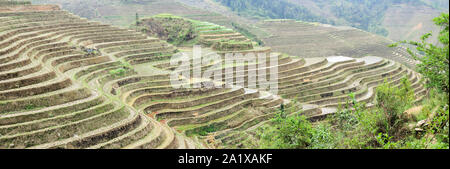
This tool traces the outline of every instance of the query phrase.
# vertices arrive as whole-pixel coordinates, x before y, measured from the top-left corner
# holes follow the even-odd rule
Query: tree
[[[431,94],[431,97],[436,97],[432,95],[438,95],[442,94],[443,98],[438,98],[442,103],[434,106],[436,114],[432,118],[429,124],[427,131],[431,136],[439,138],[437,143],[441,144],[442,142],[443,147],[448,149],[448,121],[449,117],[448,114],[449,110],[448,106],[449,88],[449,13],[443,13],[438,17],[434,18],[433,20],[436,25],[441,27],[441,30],[438,36],[438,44],[427,43],[426,41],[432,36],[432,33],[428,33],[422,36],[420,42],[410,41],[401,41],[399,43],[404,44],[413,45],[416,49],[418,51],[424,54],[423,58],[417,55],[408,48],[408,52],[417,60],[421,62],[417,66],[417,71],[421,73],[428,82],[426,84],[432,91],[437,90],[440,94]],[[430,143],[433,139],[425,141]],[[391,45],[395,47],[398,43]],[[423,139],[428,139],[427,137],[423,137]],[[425,146],[426,149],[429,146]]]
[[[431,88],[435,88],[442,92],[446,92],[448,97],[449,87],[449,13],[442,13],[441,16],[433,19],[436,25],[442,27],[438,37],[439,44],[435,45],[431,43],[426,42],[432,35],[432,33],[428,33],[422,36],[420,42],[410,41],[403,41],[399,42],[399,43],[413,45],[417,51],[424,53],[424,57],[420,57],[416,54],[410,49],[408,49],[408,53],[412,55],[414,59],[415,59],[421,62],[417,65],[417,71],[420,73],[428,80],[427,87]],[[391,45],[395,47],[398,43]]]
[[[396,134],[403,125],[405,119],[403,117],[403,113],[412,103],[414,99],[414,93],[410,83],[407,77],[403,77],[401,84],[398,88],[393,86],[387,81],[380,85],[376,89],[376,106],[379,110],[384,116],[384,120],[381,124],[381,126],[379,126],[383,133],[387,133],[390,136]]]
[[[137,12],[136,14],[136,26],[140,25],[139,24],[139,16]]]

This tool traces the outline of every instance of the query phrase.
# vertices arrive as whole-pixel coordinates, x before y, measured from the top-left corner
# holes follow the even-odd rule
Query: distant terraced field
[[[401,77],[407,77],[411,82],[418,102],[426,93],[420,75],[409,68],[408,59],[400,48],[395,51],[386,51],[382,57],[366,56],[358,52],[343,52],[341,54],[355,57],[334,56],[324,52],[321,58],[307,51],[297,52],[295,56],[272,52],[272,48],[258,46],[240,33],[211,23],[194,21],[206,50],[216,52],[226,61],[225,53],[232,52],[266,54],[268,60],[277,60],[278,65],[269,65],[264,62],[248,62],[242,65],[220,63],[216,69],[223,72],[224,81],[215,81],[211,79],[189,79],[184,86],[218,84],[222,87],[205,88],[175,88],[171,85],[170,76],[176,69],[170,65],[170,58],[179,51],[189,53],[190,49],[178,48],[154,37],[149,37],[142,33],[87,20],[50,5],[5,4],[0,0],[0,148],[87,148],[92,149],[111,148],[244,148],[242,142],[253,138],[255,129],[269,121],[283,104],[289,113],[302,112],[312,121],[319,120],[336,110],[337,106],[348,99],[348,93],[355,93],[357,101],[373,102],[375,87],[385,80],[394,85],[399,85]],[[276,83],[279,89],[277,94],[260,88],[263,84],[246,87],[253,75],[251,71],[267,71],[267,77],[273,76],[272,67],[278,75]],[[346,34],[344,30],[337,34],[323,34],[328,38],[350,38],[367,40],[365,36],[357,34]],[[332,45],[325,41],[308,39],[298,43]],[[211,68],[211,64],[203,65],[189,65],[188,71],[198,68]],[[215,42],[227,43],[226,47],[214,47]],[[242,75],[232,79],[227,79],[227,74]],[[353,50],[367,50],[351,45]],[[233,68],[234,72],[224,72],[229,67]]]
[[[336,27],[328,25],[324,25],[317,23],[310,23],[291,20],[265,20],[257,23],[250,27],[250,31],[257,35],[259,39],[263,40],[265,45],[271,47],[275,51],[303,57],[322,57],[335,55],[342,56],[358,57],[369,56],[378,56],[400,62],[412,68],[416,64],[404,48],[400,47],[393,48],[388,46],[395,42],[384,37],[353,28],[349,27]]]

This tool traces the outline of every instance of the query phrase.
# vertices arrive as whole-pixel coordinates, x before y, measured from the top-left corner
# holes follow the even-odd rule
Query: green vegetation
[[[217,127],[213,125],[209,125],[198,129],[198,131],[196,131],[198,135],[203,136],[207,136],[209,132],[210,133],[217,131]]]
[[[385,13],[389,6],[394,3],[398,3],[402,1],[401,0],[397,2],[387,0],[377,1],[365,0],[361,2],[361,0],[345,0],[343,1],[339,1],[335,2],[331,8],[332,13],[337,17],[341,19],[335,24],[344,24],[372,32],[380,35],[387,36],[389,32],[384,28],[380,26]]]
[[[163,13],[154,16],[148,19],[145,19],[140,22],[141,31],[153,36],[157,36],[177,46],[190,46],[199,42],[206,46],[210,46],[214,49],[219,51],[246,50],[253,49],[253,45],[255,42],[250,41],[246,36],[248,36],[253,39],[256,39],[256,43],[262,44],[264,43],[256,37],[256,36],[237,24],[232,24],[238,31],[244,34],[237,37],[235,36],[240,34],[231,29],[211,23],[188,19],[170,14]],[[212,38],[206,38],[203,36],[212,36]],[[234,34],[235,37],[228,35],[226,34]]]
[[[297,19],[305,21],[318,22],[327,23],[330,22],[326,19],[318,16],[314,14],[310,11],[304,7],[292,4],[283,0],[273,0],[269,1],[253,0],[215,0],[230,8],[234,11],[241,15],[249,17],[271,18],[276,19]]]
[[[442,107],[440,113],[436,116],[431,124],[424,132],[416,131],[410,125],[416,122],[413,117],[408,116],[403,112],[412,106],[412,94],[408,80],[405,77],[400,87],[393,87],[386,82],[377,88],[376,106],[372,109],[366,109],[365,103],[358,103],[353,94],[349,94],[352,99],[346,103],[345,107],[325,120],[317,124],[313,124],[307,120],[305,116],[297,114],[287,117],[282,110],[272,119],[272,123],[261,128],[257,134],[257,144],[259,148],[303,148],[314,149],[347,148],[356,149],[379,148],[383,149],[404,148],[408,149],[417,148],[448,148],[448,108]]]
[[[424,53],[425,57],[418,57],[410,48],[408,51],[415,59],[420,61],[421,63],[417,65],[417,71],[421,73],[430,83],[427,83],[428,87],[437,89],[442,92],[449,93],[449,13],[442,13],[441,17],[438,17],[433,20],[437,26],[440,26],[442,30],[439,34],[438,39],[440,44],[436,45],[426,42],[432,35],[432,33],[428,33],[423,35],[420,42],[410,41],[406,41],[398,42],[402,44],[407,44],[415,46],[416,50],[422,53]],[[396,46],[399,43],[392,45],[392,46]]]
[[[240,15],[248,17],[256,17],[266,19],[292,19],[311,22],[317,22],[335,25],[345,25],[354,27],[385,36],[389,34],[388,30],[381,26],[383,19],[388,8],[396,4],[409,4],[415,6],[428,6],[431,4],[415,0],[380,0],[376,1],[370,0],[343,0],[335,1],[329,0],[313,1],[308,3],[300,1],[282,0],[273,0],[269,1],[257,0],[215,0],[226,6]],[[315,7],[319,7],[322,11],[315,11]]]
[[[112,77],[108,77],[113,79],[119,77],[124,77],[129,76],[137,73],[136,72],[134,69],[127,68],[129,67],[122,66],[121,68],[114,69],[108,73],[113,76]],[[106,81],[111,79],[105,78],[100,80],[104,80]]]
[[[263,46],[264,44],[264,42],[258,38],[255,34],[251,33],[251,32],[240,25],[236,23],[232,23],[233,28],[237,31],[243,35],[247,37],[253,41],[257,42],[259,44],[257,45]]]
[[[216,50],[223,51],[236,51],[253,49],[253,43],[251,42],[245,42],[233,40],[222,40],[212,44],[212,48]]]
[[[125,75],[126,71],[126,69],[122,68],[119,68],[109,71],[110,74],[116,76],[120,77],[121,76]]]
[[[25,7],[25,11],[9,11],[0,18],[4,29],[9,31],[1,37],[7,41],[1,45],[3,53],[0,80],[0,112],[9,114],[0,118],[0,148],[169,148],[200,148],[235,147],[328,149],[333,148],[448,148],[448,92],[448,82],[439,75],[448,63],[448,52],[441,45],[424,47],[433,48],[426,57],[433,58],[429,65],[421,67],[426,80],[430,82],[430,96],[424,98],[427,92],[423,87],[420,75],[391,60],[375,57],[367,57],[356,60],[344,58],[335,63],[329,58],[306,59],[281,55],[270,56],[270,59],[278,59],[279,65],[258,64],[263,62],[228,63],[221,66],[244,73],[243,84],[250,82],[249,65],[259,65],[258,70],[265,70],[271,67],[279,67],[282,75],[279,79],[282,98],[263,91],[244,88],[240,85],[224,84],[231,89],[205,88],[212,83],[209,79],[178,76],[178,80],[187,80],[186,85],[201,84],[201,89],[175,89],[171,81],[170,71],[176,68],[168,62],[175,48],[163,40],[167,40],[176,45],[186,45],[197,40],[203,44],[218,50],[222,55],[230,51],[249,53],[270,52],[270,47],[253,47],[254,43],[247,36],[257,41],[256,36],[268,35],[275,38],[277,34],[262,34],[252,30],[258,30],[260,25],[275,26],[271,31],[277,31],[289,37],[280,41],[295,39],[294,43],[307,46],[316,51],[327,51],[327,46],[333,46],[338,50],[344,49],[335,40],[349,38],[362,46],[346,45],[349,50],[372,50],[367,43],[379,37],[357,30],[339,29],[311,23],[292,26],[298,21],[264,22],[252,22],[259,25],[240,25],[229,22],[226,27],[207,22],[191,20],[169,14],[161,14],[141,21],[140,17],[150,16],[147,8],[140,9],[138,5],[152,6],[157,4],[165,12],[172,12],[168,6],[179,9],[174,3],[157,3],[153,0],[124,0],[111,3],[118,4],[129,4],[137,8],[129,8],[127,14],[118,14],[104,9],[101,4],[76,6],[83,10],[90,10],[111,16],[118,15],[117,19],[127,19],[127,26],[164,39],[148,38],[135,32],[86,21],[64,11],[46,11],[48,7],[40,6],[36,9]],[[265,9],[275,4],[274,9],[267,12],[251,11],[263,14],[282,14],[285,18],[290,12],[296,17],[308,17],[307,11],[293,6],[285,0],[258,2],[254,1],[234,1],[238,6],[247,3],[262,4]],[[440,36],[448,35],[448,18],[435,21],[446,29]],[[207,68],[217,62],[189,65],[188,73],[193,71],[191,67]],[[351,92],[355,92],[341,109],[333,109]],[[373,91],[374,85],[387,76],[391,77]],[[380,47],[373,50],[384,51],[386,44],[373,42]],[[447,60],[435,67],[433,60],[441,61],[443,55]],[[248,20],[227,14],[237,22]],[[281,105],[279,113],[272,112],[277,105]],[[141,112],[149,112],[151,117],[145,117]],[[131,6],[112,8],[118,11]],[[289,33],[289,28],[301,32]],[[441,41],[448,43],[448,38],[442,37]],[[155,117],[160,123],[148,119]],[[288,100],[298,94],[298,99]],[[368,100],[368,105],[358,100]],[[420,107],[419,99],[425,99]],[[308,104],[297,103],[299,99]],[[320,32],[321,37],[317,38],[316,32]],[[264,38],[265,43],[273,43]],[[24,54],[28,48],[33,50]],[[158,14],[162,11],[150,11]],[[186,16],[180,11],[179,16]]]
[[[313,135],[313,129],[311,124],[307,121],[305,116],[294,115],[294,116],[287,117],[282,110],[281,112],[276,114],[275,118],[272,121],[274,126],[263,128],[264,132],[261,132],[260,136],[262,140],[260,144],[261,148],[293,149],[300,148],[306,148],[311,145],[311,138]]]
[[[32,110],[38,108],[34,105],[30,104],[25,106],[25,110]]]
[[[138,27],[140,22],[139,15],[140,14],[136,13],[136,27]]]
[[[160,14],[152,17],[148,19],[144,19],[138,22],[139,27],[141,27],[141,31],[151,36],[155,36],[160,38],[174,45],[180,46],[184,44],[190,44],[196,41],[197,36],[196,31],[193,26],[191,22],[183,18],[169,14]]]
[[[382,122],[375,127],[378,129],[377,133],[382,133],[383,135],[396,136],[396,138],[401,137],[402,131],[407,119],[404,115],[404,111],[411,107],[414,100],[414,93],[411,87],[411,85],[406,77],[402,79],[401,88],[397,88],[386,82],[376,88],[376,113],[381,114],[382,119],[378,122]]]

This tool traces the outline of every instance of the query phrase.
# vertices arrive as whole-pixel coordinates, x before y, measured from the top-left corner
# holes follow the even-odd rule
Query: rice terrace
[[[96,1],[55,0],[0,0],[0,149],[379,149],[448,149],[448,9],[437,8],[436,4],[446,2],[437,0],[400,1],[386,9],[384,17],[368,15],[375,20],[367,26],[353,20],[337,10],[355,2],[346,0],[343,6],[306,3],[284,0],[265,1],[189,0],[103,0]],[[412,9],[421,5],[428,10],[405,24],[400,28],[385,18],[397,9]],[[265,5],[258,5],[264,2],[271,2],[284,10],[282,17]],[[422,41],[421,36],[431,31],[430,35]],[[290,10],[295,14],[303,11],[302,15],[291,15]],[[319,6],[330,11],[318,10]],[[291,7],[281,8],[288,3]],[[272,12],[258,13],[264,10]]]

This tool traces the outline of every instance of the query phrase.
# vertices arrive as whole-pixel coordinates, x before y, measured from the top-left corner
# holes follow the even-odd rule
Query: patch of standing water
[[[382,58],[374,56],[367,56],[365,57],[357,59],[360,61],[364,61],[366,65],[372,64],[382,61]]]
[[[321,108],[322,114],[330,114],[338,112],[337,111],[337,109],[335,108],[324,107],[326,108]]]
[[[340,56],[330,56],[332,57],[327,57],[328,62],[342,62],[347,61],[354,60],[354,59],[350,57]]]
[[[280,99],[280,97],[269,92],[265,91],[259,91],[260,93],[260,97],[258,98],[263,99]]]
[[[249,94],[258,92],[258,90],[252,89],[244,88],[245,94]]]

